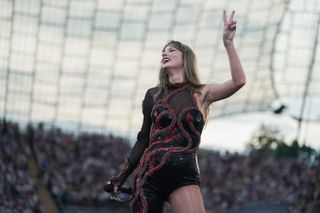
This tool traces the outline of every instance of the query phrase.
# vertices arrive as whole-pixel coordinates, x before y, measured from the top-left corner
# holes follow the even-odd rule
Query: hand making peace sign
[[[223,33],[223,41],[225,46],[230,45],[228,44],[232,43],[236,30],[236,22],[237,21],[233,20],[235,12],[234,10],[233,10],[229,19],[229,20],[227,19],[226,10],[224,10],[223,13],[224,28]]]

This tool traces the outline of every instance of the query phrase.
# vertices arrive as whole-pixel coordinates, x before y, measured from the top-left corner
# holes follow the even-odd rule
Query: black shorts
[[[142,187],[147,202],[148,208],[148,212],[157,213],[161,213],[163,210],[164,203],[168,198],[171,193],[177,189],[183,186],[190,185],[200,185],[200,178],[198,165],[197,160],[195,153],[171,153],[169,157],[166,161],[164,165],[159,170],[154,172],[151,176],[148,177],[146,181]],[[139,202],[134,202],[132,208],[134,213],[139,212],[140,208]]]

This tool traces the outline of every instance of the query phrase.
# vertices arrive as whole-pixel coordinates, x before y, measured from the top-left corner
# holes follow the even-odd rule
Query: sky
[[[226,118],[217,118],[210,121],[203,131],[200,148],[206,148],[224,151],[239,152],[245,151],[246,144],[250,141],[250,139],[256,132],[262,124],[274,128],[279,129],[280,133],[279,135],[283,137],[285,141],[289,144],[296,138],[298,125],[295,119],[294,119],[289,115],[285,113],[282,115],[277,115],[271,112],[256,112],[254,113],[247,113],[225,117]],[[305,141],[306,144],[320,151],[320,123],[305,122],[302,126],[300,141]]]
[[[200,147],[212,149],[225,150],[243,152],[251,138],[255,135],[262,125],[279,130],[279,137],[289,144],[298,137],[298,141],[314,148],[320,151],[320,124],[318,120],[320,116],[320,97],[310,97],[306,99],[304,112],[299,137],[298,134],[298,122],[296,118],[300,118],[302,101],[300,98],[282,98],[281,101],[277,100],[270,104],[270,108],[263,112],[252,112],[211,119],[205,128],[202,135],[202,139]],[[284,104],[286,107],[281,114],[276,114],[272,111],[279,108],[280,104]]]

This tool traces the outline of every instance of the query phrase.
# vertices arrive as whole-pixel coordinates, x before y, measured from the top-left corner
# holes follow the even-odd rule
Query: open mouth
[[[164,57],[166,58],[164,58],[161,60],[162,64],[164,64],[170,61],[171,59]]]

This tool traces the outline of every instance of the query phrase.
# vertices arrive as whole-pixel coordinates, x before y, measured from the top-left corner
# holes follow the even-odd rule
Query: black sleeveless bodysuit
[[[149,212],[155,213],[163,211],[163,203],[168,198],[169,194],[179,187],[187,185],[200,185],[199,171],[196,154],[200,142],[200,138],[204,123],[204,119],[202,113],[198,108],[194,96],[195,89],[192,85],[185,83],[178,83],[169,85],[168,91],[160,95],[153,105],[151,110],[150,117],[152,119],[149,138],[149,144],[142,155],[138,166],[134,184],[133,212],[145,213]],[[150,93],[155,93],[158,88],[154,88]]]

